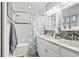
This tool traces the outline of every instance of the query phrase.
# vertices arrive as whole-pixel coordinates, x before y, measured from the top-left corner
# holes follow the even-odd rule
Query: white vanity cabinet
[[[64,48],[61,47],[61,56],[64,57],[79,57],[79,54],[78,54],[75,52],[71,50]]]
[[[62,46],[55,43],[56,42],[52,42],[48,40],[47,39],[49,38],[45,39],[40,37],[37,37],[37,51],[39,56],[42,57],[79,57],[79,52],[77,52],[68,48]],[[54,39],[53,38],[53,40],[54,40]],[[62,44],[62,43],[61,42],[61,44]]]
[[[39,38],[37,38],[37,51],[40,57],[58,57],[59,55],[59,47],[55,45],[53,45],[49,42],[44,40],[45,39]],[[53,48],[52,49],[52,47],[53,47]],[[42,52],[41,53],[41,51],[42,51]]]

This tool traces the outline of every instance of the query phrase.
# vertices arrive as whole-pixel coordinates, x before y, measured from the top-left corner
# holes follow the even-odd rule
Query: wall
[[[1,1],[0,3],[0,57],[1,55]]]
[[[30,17],[31,17],[29,13],[18,12],[14,12],[17,14],[15,15],[19,15],[14,17],[15,22],[28,23],[30,23],[30,24],[19,24],[15,24],[17,35],[18,39],[18,43],[28,43],[29,41],[29,37],[31,36],[32,28],[31,24],[30,21],[31,23],[30,19]]]
[[[9,55],[9,30],[10,32],[9,28],[10,24],[6,22],[8,21],[6,20],[10,20],[9,19],[7,16],[7,6],[6,2],[3,2],[2,5],[2,30],[3,28],[2,33],[2,56],[4,57],[8,57]]]
[[[28,43],[29,42],[29,38],[31,34],[32,31],[31,24],[15,24],[17,34],[18,42],[19,43]]]
[[[30,13],[20,12],[15,12],[14,20],[17,22],[21,22],[25,23],[30,22]]]

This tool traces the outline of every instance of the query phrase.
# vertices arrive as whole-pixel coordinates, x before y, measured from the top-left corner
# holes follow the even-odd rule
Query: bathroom
[[[0,9],[2,24],[0,24],[1,25],[3,25],[1,30],[2,32],[2,39],[1,44],[2,44],[1,48],[2,53],[2,57],[79,57],[79,2],[0,2],[1,10]]]

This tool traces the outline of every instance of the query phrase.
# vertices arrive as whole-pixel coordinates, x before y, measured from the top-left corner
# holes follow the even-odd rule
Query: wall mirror
[[[71,17],[71,21],[74,23],[77,22],[77,15],[72,15]]]
[[[11,18],[13,17],[13,10],[10,4],[10,2],[7,2],[7,16]]]

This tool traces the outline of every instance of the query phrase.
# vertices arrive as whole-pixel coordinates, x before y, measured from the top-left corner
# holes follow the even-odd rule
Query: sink
[[[53,38],[53,37],[49,35],[45,35],[43,36],[50,39],[51,38]]]
[[[58,41],[60,43],[70,46],[79,48],[79,42],[71,40],[67,40],[62,38],[61,39],[53,38],[53,37],[46,35],[44,35],[45,38],[49,38],[49,40],[52,39],[51,41],[54,39],[54,41]]]
[[[67,40],[63,39],[64,40],[59,40],[59,42],[67,45],[75,47],[79,47],[79,42]]]

